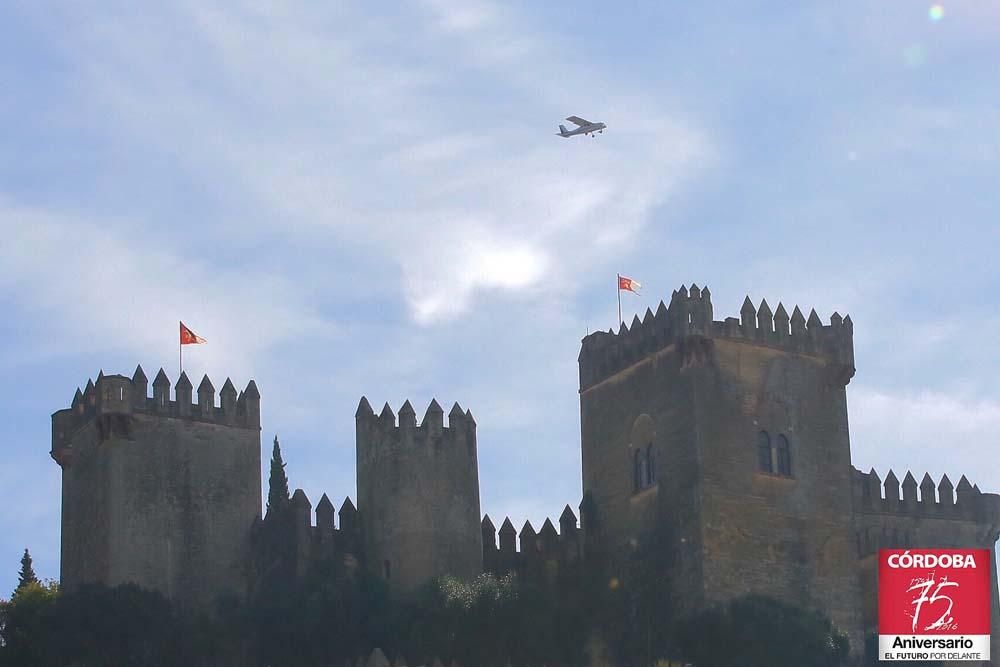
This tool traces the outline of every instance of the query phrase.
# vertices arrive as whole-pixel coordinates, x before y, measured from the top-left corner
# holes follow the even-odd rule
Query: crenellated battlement
[[[258,555],[264,562],[261,567],[265,570],[276,562],[284,561],[284,566],[293,568],[297,576],[304,575],[310,563],[332,558],[342,559],[347,564],[362,561],[359,513],[350,497],[346,497],[338,513],[330,498],[324,492],[314,509],[303,489],[296,489],[287,504],[276,511],[271,507],[255,532],[255,539],[260,547]]]
[[[853,495],[855,512],[861,513],[966,520],[990,526],[1000,526],[1000,495],[981,492],[977,485],[972,485],[964,474],[956,487],[945,474],[936,484],[926,472],[918,485],[915,477],[908,471],[901,482],[891,469],[883,481],[874,468],[867,474],[854,468],[853,473]]]
[[[488,514],[484,515],[481,525],[484,569],[498,574],[513,571],[523,576],[534,576],[540,573],[551,574],[552,569],[578,562],[582,557],[582,538],[576,515],[567,504],[558,520],[559,526],[558,532],[551,519],[546,519],[538,532],[527,520],[518,533],[507,516],[499,529],[499,546],[497,542],[498,532]]]
[[[455,452],[476,453],[476,423],[470,410],[463,411],[457,401],[449,412],[447,425],[445,425],[443,410],[436,400],[432,399],[418,425],[416,414],[409,400],[405,400],[397,415],[386,402],[379,414],[375,414],[366,397],[362,397],[356,413],[359,453],[363,447],[369,455],[383,457],[391,450],[403,449],[419,451],[423,448],[452,448]]]
[[[854,374],[853,323],[850,316],[842,317],[836,312],[831,315],[829,324],[824,326],[814,309],[807,319],[797,305],[790,316],[781,302],[773,312],[764,298],[756,309],[747,296],[738,317],[730,317],[715,322],[709,289],[692,284],[689,289],[683,285],[671,295],[669,306],[660,301],[655,313],[648,307],[642,319],[635,315],[630,326],[622,322],[618,331],[594,332],[583,339],[579,357],[581,390],[593,385],[653,353],[690,338],[739,340],[801,354],[822,357],[840,369],[839,378],[846,383]]]
[[[162,367],[152,382],[152,395],[148,395],[148,380],[140,364],[131,378],[123,375],[104,375],[102,370],[95,381],[89,379],[83,392],[77,387],[70,408],[57,411],[52,416],[52,457],[61,465],[70,461],[72,456],[71,440],[75,431],[95,421],[100,439],[113,434],[131,437],[131,417],[137,414],[215,423],[242,428],[260,429],[260,394],[254,381],[250,380],[245,389],[238,394],[231,380],[227,378],[220,392],[218,406],[214,387],[206,374],[197,388],[197,403],[193,399],[193,387],[186,374],[182,372],[174,388],[174,400],[170,399],[170,381]]]

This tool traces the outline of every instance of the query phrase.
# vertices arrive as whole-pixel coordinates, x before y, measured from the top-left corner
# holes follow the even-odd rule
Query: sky
[[[848,388],[853,461],[860,469],[969,478],[985,491],[1000,491],[1000,328],[997,213],[1000,209],[1000,5],[989,2],[700,3],[405,0],[398,2],[50,2],[0,3],[0,331],[0,444],[0,597],[14,587],[22,549],[30,548],[39,577],[59,577],[60,468],[50,459],[50,416],[99,372],[177,375],[177,320],[210,342],[186,349],[185,369],[196,386],[205,372],[219,388],[227,376],[241,389],[253,377],[262,391],[262,458],[279,435],[292,489],[302,487],[314,504],[325,491],[337,505],[355,493],[354,413],[361,396],[396,409],[408,398],[421,416],[431,398],[470,409],[477,420],[482,511],[536,526],[581,501],[577,359],[581,337],[616,324],[615,273],[639,279],[643,295],[623,295],[624,320],[655,306],[683,283],[711,286],[716,319],[737,315],[744,297],[853,317],[857,373]],[[598,138],[553,136],[572,114],[609,124]]]

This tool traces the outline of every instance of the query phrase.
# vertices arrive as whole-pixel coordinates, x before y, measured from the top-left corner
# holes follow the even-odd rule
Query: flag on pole
[[[624,276],[618,275],[618,290],[624,290],[639,294],[639,289],[641,288],[641,284],[635,280]]]
[[[180,321],[180,344],[183,345],[208,343],[205,339],[197,335]]]
[[[616,292],[618,301],[618,316],[619,322],[622,322],[621,303],[621,291],[625,290],[639,295],[639,289],[641,288],[641,284],[633,279],[617,274],[618,283]]]

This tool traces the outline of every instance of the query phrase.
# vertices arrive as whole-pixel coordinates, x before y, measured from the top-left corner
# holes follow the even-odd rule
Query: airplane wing
[[[579,126],[584,126],[592,124],[588,121],[577,116],[571,116],[566,118],[566,120],[571,122]]]

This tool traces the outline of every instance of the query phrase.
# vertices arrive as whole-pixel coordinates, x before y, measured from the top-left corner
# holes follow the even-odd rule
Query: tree
[[[27,548],[25,548],[21,561],[21,568],[17,587],[15,591],[19,591],[27,585],[39,582],[33,569],[32,559]]]
[[[87,584],[60,596],[47,622],[49,635],[47,645],[56,665],[81,664],[86,665],[159,666],[196,664],[191,653],[190,632],[165,596],[158,592],[141,589],[133,583],[111,587],[95,584]]]
[[[805,664],[820,667],[839,667],[849,664],[849,646],[846,636],[839,632],[826,617],[817,612],[792,606],[764,596],[748,595],[733,600],[725,605],[705,610],[680,622],[677,633],[677,641],[686,659],[701,667],[725,667],[736,664],[748,667],[798,667]]]
[[[0,601],[0,665],[36,665],[41,666],[51,664],[51,635],[48,621],[59,595],[58,585],[52,581],[43,582],[34,581],[18,587],[10,601]]]
[[[405,619],[400,624],[405,633],[402,651],[414,664],[429,663],[434,656],[446,662],[456,659],[460,664],[499,667],[506,664],[509,658],[521,663],[518,653],[533,654],[532,647],[525,647],[536,638],[541,628],[524,617],[530,609],[523,600],[521,583],[511,573],[500,578],[486,572],[469,581],[452,576],[443,576],[425,584],[406,602]],[[538,615],[545,621],[549,615],[543,611],[551,611],[549,604],[544,610],[538,609]],[[526,627],[530,631],[526,634],[522,631]]]
[[[284,469],[286,465],[282,459],[279,442],[276,435],[273,442],[273,447],[272,456],[270,464],[269,489],[267,507],[268,510],[273,509],[277,510],[288,505],[290,499],[288,484],[288,480]]]

